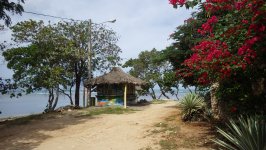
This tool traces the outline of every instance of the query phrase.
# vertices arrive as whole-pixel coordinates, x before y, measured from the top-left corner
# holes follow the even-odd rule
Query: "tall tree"
[[[169,84],[169,82],[170,76],[174,78],[173,73],[171,64],[167,61],[161,61],[160,57],[161,52],[160,52],[155,49],[154,49],[150,51],[144,51],[139,54],[138,58],[129,60],[122,66],[125,67],[131,67],[131,69],[129,72],[130,74],[146,81],[148,84],[143,94],[147,94],[151,96],[153,99],[157,99],[161,98],[162,95],[167,98],[169,98],[170,97],[166,94],[169,92],[173,92],[174,91],[170,88],[173,87],[173,84]],[[159,87],[161,93],[158,97],[155,90],[156,85]]]
[[[75,82],[75,105],[79,107],[79,99],[80,86],[82,82],[88,77],[88,71],[87,67],[88,63],[88,47],[89,33],[91,33],[91,37],[92,49],[92,64],[93,68],[92,72],[95,71],[99,71],[103,72],[109,69],[113,66],[118,65],[120,60],[119,54],[121,50],[116,44],[118,39],[114,31],[106,28],[104,25],[93,24],[91,32],[88,31],[88,21],[82,22],[62,22],[58,24],[58,28],[61,34],[61,36],[67,39],[67,49],[69,49],[68,53],[68,61],[69,65],[68,72],[70,72],[71,78],[69,79],[70,83]]]
[[[18,34],[14,33],[14,40],[18,42],[31,42],[28,46],[9,49],[3,53],[3,55],[8,63],[6,66],[14,71],[13,78],[16,86],[21,92],[25,92],[27,94],[43,89],[47,90],[49,94],[47,107],[46,111],[52,111],[56,107],[59,95],[59,86],[66,86],[65,80],[61,77],[64,72],[64,66],[62,65],[63,59],[61,59],[61,52],[56,45],[58,40],[54,37],[54,28],[50,26],[45,26],[43,22],[27,21],[29,22],[24,22],[12,28],[14,31],[18,30],[22,32],[29,31],[33,31],[26,36],[25,36],[20,33]]]
[[[79,107],[79,96],[81,83],[87,76],[87,59],[88,53],[87,49],[88,37],[88,22],[62,22],[52,25],[46,25],[41,21],[37,22],[32,20],[21,22],[11,28],[13,32],[13,38],[16,43],[25,45],[27,46],[10,49],[4,52],[5,59],[8,61],[8,67],[14,70],[15,73],[13,77],[18,86],[21,87],[26,88],[28,93],[44,88],[48,90],[50,95],[48,99],[55,99],[55,104],[57,97],[52,95],[62,93],[68,96],[72,104],[71,88],[75,85],[76,88],[75,93],[75,105]],[[120,48],[116,45],[117,39],[114,31],[107,29],[102,26],[94,26],[92,34],[93,52],[93,56],[94,70],[101,70],[103,71],[109,68],[110,66],[115,65],[119,62],[120,58],[118,54],[121,52]],[[69,93],[64,91],[68,89]]]

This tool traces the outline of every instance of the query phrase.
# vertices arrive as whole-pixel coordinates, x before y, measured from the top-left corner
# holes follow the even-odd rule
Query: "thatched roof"
[[[127,84],[142,85],[146,84],[143,80],[136,78],[130,75],[125,73],[122,69],[118,67],[114,67],[110,72],[101,76],[97,77],[93,79],[92,80],[92,85],[107,84]]]

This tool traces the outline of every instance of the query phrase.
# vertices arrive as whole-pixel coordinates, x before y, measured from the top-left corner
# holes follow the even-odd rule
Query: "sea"
[[[0,119],[23,116],[42,113],[46,107],[48,98],[48,93],[43,91],[39,92],[38,92],[26,95],[16,98],[17,97],[10,98],[10,95],[1,95],[0,93]],[[58,101],[57,108],[63,106],[70,105],[70,102],[68,97],[64,95],[60,95]],[[189,92],[187,89],[180,89],[178,93],[178,99],[182,98],[185,94]],[[138,97],[138,100],[143,99],[145,99],[149,101],[153,99],[149,96],[142,96]],[[83,94],[81,91],[80,96],[80,107],[84,106],[83,101]],[[171,98],[169,99],[178,100],[176,96],[170,95],[172,94],[166,94]],[[160,94],[159,90],[155,90],[157,96]],[[93,97],[98,93],[92,93],[92,97]],[[165,97],[161,97],[161,99],[166,99]],[[73,100],[74,102],[74,97]]]

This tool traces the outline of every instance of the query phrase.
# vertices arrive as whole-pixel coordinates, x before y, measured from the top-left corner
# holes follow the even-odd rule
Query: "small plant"
[[[87,109],[82,111],[81,115],[77,117],[90,116],[105,114],[119,114],[128,113],[132,113],[136,110],[131,109],[127,109],[120,107],[100,107],[102,108],[98,108],[92,109],[93,108]]]
[[[200,96],[194,93],[190,93],[186,95],[185,96],[185,97],[181,99],[180,104],[180,105],[182,112],[182,120],[187,121],[196,119],[201,116],[204,112],[205,103],[203,98]]]
[[[226,123],[226,127],[229,129],[225,131],[219,128],[218,129],[218,133],[220,133],[224,139],[217,139],[213,141],[222,147],[225,148],[229,150],[266,150],[266,124],[265,119],[260,116],[249,116],[245,117],[241,116],[236,120],[232,120],[232,118],[227,125]]]
[[[159,100],[155,99],[150,102],[153,104],[162,104],[168,102],[165,100]]]

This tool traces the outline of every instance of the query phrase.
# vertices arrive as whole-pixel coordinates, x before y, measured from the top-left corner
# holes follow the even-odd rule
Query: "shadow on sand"
[[[45,139],[52,137],[50,135],[46,134],[47,132],[62,129],[66,127],[74,125],[79,124],[94,118],[95,117],[89,116],[82,116],[78,114],[72,114],[72,112],[68,112],[64,113],[55,112],[55,113],[42,114],[29,116],[1,122],[0,125],[0,150],[30,150],[35,148],[42,143]]]

